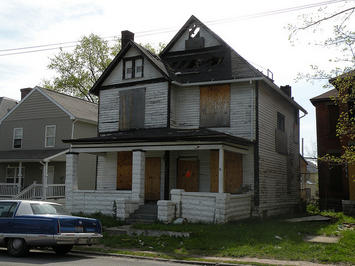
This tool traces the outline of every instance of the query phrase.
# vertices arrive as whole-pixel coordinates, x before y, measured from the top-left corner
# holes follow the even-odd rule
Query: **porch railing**
[[[18,185],[13,183],[0,183],[0,197],[7,197],[11,198],[16,195],[18,194],[19,190]]]
[[[61,198],[65,197],[65,184],[48,184],[47,187],[47,192],[46,194],[47,198]]]

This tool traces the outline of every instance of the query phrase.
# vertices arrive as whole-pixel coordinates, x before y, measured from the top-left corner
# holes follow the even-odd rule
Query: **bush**
[[[313,199],[314,200],[312,200],[307,204],[306,209],[307,213],[313,215],[320,214],[319,203],[318,201]]]

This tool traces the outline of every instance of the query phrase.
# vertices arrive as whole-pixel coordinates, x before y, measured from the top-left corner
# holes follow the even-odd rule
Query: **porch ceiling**
[[[0,162],[36,162],[43,161],[49,158],[55,158],[58,154],[58,156],[62,154],[67,149],[54,149],[52,150],[16,150],[4,151],[0,151]],[[65,157],[62,157],[64,160],[65,161]]]

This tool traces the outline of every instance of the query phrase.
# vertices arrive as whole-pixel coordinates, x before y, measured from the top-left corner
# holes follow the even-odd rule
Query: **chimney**
[[[24,89],[20,89],[21,93],[21,100],[25,97],[26,97],[27,94],[31,92],[30,91],[33,89],[31,88],[22,88]]]
[[[286,85],[284,86],[280,86],[281,91],[287,95],[289,97],[291,97],[291,87],[290,85]]]
[[[127,45],[130,40],[134,41],[134,33],[131,32],[127,30],[123,31],[121,31],[121,49],[122,49]]]

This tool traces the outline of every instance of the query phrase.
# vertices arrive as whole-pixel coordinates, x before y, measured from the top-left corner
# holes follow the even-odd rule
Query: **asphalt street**
[[[133,266],[137,265],[148,266],[164,266],[168,265],[177,266],[188,265],[179,263],[158,261],[143,259],[138,259],[118,257],[107,256],[87,255],[72,253],[62,256],[58,256],[54,253],[50,251],[31,251],[27,257],[20,258],[16,258],[8,256],[5,249],[0,249],[0,265],[3,266],[41,265],[49,265],[62,266],[66,265],[81,266],[101,265],[108,266],[115,266],[119,265],[126,266]]]

